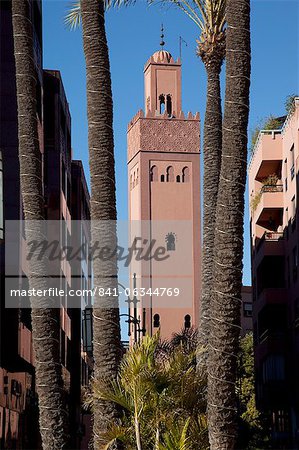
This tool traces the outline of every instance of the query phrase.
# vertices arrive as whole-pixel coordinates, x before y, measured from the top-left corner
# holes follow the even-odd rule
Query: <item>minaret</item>
[[[201,283],[200,265],[201,253],[200,220],[200,121],[198,113],[185,116],[182,110],[181,87],[181,63],[179,59],[175,61],[170,53],[164,49],[164,36],[162,28],[161,43],[162,49],[154,53],[146,63],[144,69],[145,99],[145,114],[141,109],[128,125],[128,160],[129,216],[131,231],[131,238],[139,236],[150,241],[156,240],[156,245],[165,246],[165,261],[159,261],[155,258],[149,260],[133,261],[130,268],[131,279],[136,272],[137,289],[144,288],[145,296],[138,295],[139,301],[137,315],[146,329],[147,333],[152,334],[159,329],[162,337],[166,338],[185,327],[198,326],[199,320],[199,302]],[[164,288],[169,289],[167,294],[161,295]]]

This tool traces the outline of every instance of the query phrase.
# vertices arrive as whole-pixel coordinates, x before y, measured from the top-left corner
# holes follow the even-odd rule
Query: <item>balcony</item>
[[[275,173],[280,176],[282,165],[282,143],[281,130],[262,130],[260,134],[257,142],[255,146],[253,155],[250,164],[250,172],[255,174],[255,180],[260,181],[266,178],[271,174]]]
[[[255,301],[253,310],[254,322],[257,318],[258,313],[266,306],[269,305],[286,305],[288,300],[288,288],[264,288],[260,294]]]
[[[272,345],[278,342],[280,346],[281,343],[285,344],[286,340],[286,331],[276,331],[269,329],[267,329],[261,333],[259,337],[259,344],[262,344],[266,342],[270,343],[270,341]]]
[[[267,229],[276,230],[279,226],[283,224],[283,185],[264,185],[261,190],[254,199],[257,204],[256,204],[255,208],[252,213],[253,220],[259,225]]]
[[[256,250],[254,263],[256,267],[261,263],[262,259],[266,256],[284,255],[284,233],[275,231],[266,231],[260,239],[256,238],[255,245]]]
[[[270,354],[276,353],[281,354],[285,354],[287,347],[287,333],[280,331],[275,331],[267,329],[259,336],[258,341],[255,352],[256,352],[256,360],[260,363]]]

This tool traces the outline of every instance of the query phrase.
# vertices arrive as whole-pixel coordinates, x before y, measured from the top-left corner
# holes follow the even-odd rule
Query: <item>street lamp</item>
[[[131,337],[131,324],[135,325],[134,326],[134,342],[137,342],[137,334],[138,336],[138,342],[141,334],[144,336],[146,332],[145,325],[145,316],[146,312],[144,307],[143,309],[142,328],[141,323],[140,315],[137,319],[137,304],[140,302],[135,294],[136,292],[136,272],[133,275],[133,296],[132,300],[128,294],[126,302],[128,305],[128,314],[121,314],[119,317],[124,316],[129,318],[125,321],[128,323],[128,336]],[[120,283],[118,283],[120,287],[122,287],[126,292],[126,288]],[[131,315],[131,303],[133,306],[133,315]]]

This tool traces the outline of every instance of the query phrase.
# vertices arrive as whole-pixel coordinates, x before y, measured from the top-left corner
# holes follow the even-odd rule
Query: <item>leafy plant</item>
[[[271,174],[266,178],[262,180],[263,187],[264,186],[276,186],[279,179],[277,175],[278,174],[272,173],[274,174]],[[259,191],[258,191],[252,199],[250,203],[250,206],[252,211],[253,214],[257,207],[260,202],[262,195],[262,189]]]
[[[245,450],[252,450],[265,449],[269,448],[269,443],[270,437],[265,419],[256,407],[255,397],[254,376],[253,336],[251,332],[240,340],[240,349],[238,357],[238,376],[237,391],[239,403],[239,436],[237,448],[241,448]]]
[[[259,122],[251,133],[251,151],[252,151],[257,141],[259,134],[261,130],[273,130],[280,129],[282,125],[282,118],[278,118],[273,116],[272,114],[265,119]]]
[[[166,352],[164,344],[161,358],[161,347],[158,333],[152,337],[147,336],[140,342],[131,347],[124,356],[121,364],[117,381],[111,381],[108,385],[100,380],[93,380],[93,391],[87,398],[86,403],[92,407],[95,399],[118,404],[123,410],[123,416],[119,424],[112,424],[108,432],[101,436],[101,440],[110,445],[117,440],[121,441],[127,449],[150,450],[185,450],[206,449],[208,445],[207,436],[207,424],[205,416],[206,404],[206,377],[204,373],[198,374],[196,366],[195,350],[184,351],[181,344],[176,345],[170,342]]]
[[[299,95],[294,94],[287,96],[285,103],[285,109],[287,113],[288,114],[292,114],[295,110],[295,98],[299,97],[297,96]]]

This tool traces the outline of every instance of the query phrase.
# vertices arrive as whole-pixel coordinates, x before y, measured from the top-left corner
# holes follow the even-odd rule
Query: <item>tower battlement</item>
[[[129,162],[138,152],[159,152],[196,153],[200,153],[200,122],[199,113],[195,114],[189,113],[186,118],[181,115],[181,118],[153,117],[144,117],[143,111],[139,111],[134,117],[128,126],[127,139],[127,144],[128,152],[127,157]]]

